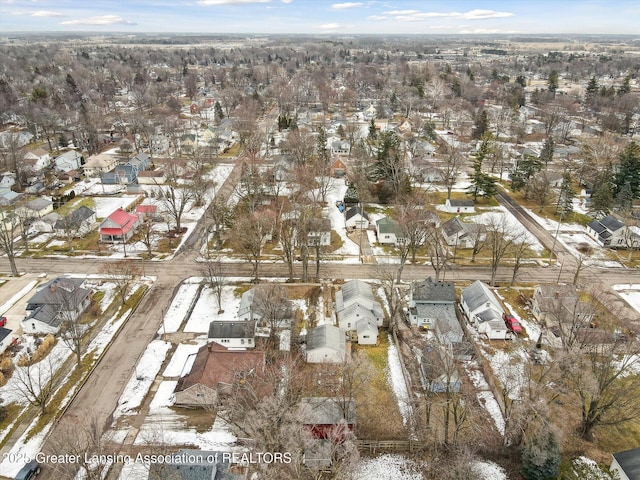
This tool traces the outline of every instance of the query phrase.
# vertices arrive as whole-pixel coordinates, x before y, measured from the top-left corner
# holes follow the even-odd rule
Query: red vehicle
[[[4,327],[5,326],[7,322],[7,318],[5,316],[1,316],[3,317],[0,317],[0,327]]]
[[[506,314],[504,314],[503,318],[509,330],[516,334],[518,334],[522,333],[522,328],[520,324],[516,318],[512,315]]]

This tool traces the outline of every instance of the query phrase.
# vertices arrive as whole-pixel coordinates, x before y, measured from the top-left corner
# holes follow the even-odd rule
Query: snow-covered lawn
[[[94,210],[97,218],[105,218],[107,217],[119,208],[126,209],[139,198],[139,195],[121,195],[123,196],[111,197],[93,197],[94,205]]]
[[[192,303],[195,299],[198,291],[200,287],[199,283],[185,282],[180,286],[173,299],[171,304],[165,313],[163,326],[161,326],[159,333],[173,333],[177,332],[180,326],[186,317],[189,309]]]
[[[389,336],[388,359],[388,374],[387,379],[390,385],[398,403],[399,409],[403,419],[403,425],[406,427],[411,426],[411,419],[412,413],[409,395],[401,365],[398,351],[391,336]]]
[[[499,225],[501,229],[504,224],[504,231],[509,233],[512,238],[524,239],[529,243],[530,247],[533,251],[540,252],[544,250],[543,246],[534,235],[530,232],[505,208],[501,206],[480,214],[468,218],[469,221],[481,224],[488,224]]]
[[[224,313],[218,315],[217,300],[212,289],[208,287],[203,288],[195,306],[184,328],[183,332],[208,333],[209,325],[211,321],[218,320],[236,320],[241,298],[235,296],[235,287],[226,285],[223,289],[221,302]]]
[[[168,351],[171,347],[171,343],[155,340],[150,343],[135,367],[132,375],[119,400],[112,418],[116,419],[126,414],[133,414],[133,410],[139,407],[142,403],[157,375],[165,358]]]
[[[376,479],[395,480],[423,480],[424,477],[419,472],[419,467],[411,460],[396,454],[384,454],[373,458],[366,458],[361,460],[357,468],[354,476],[354,480],[372,480]]]
[[[165,377],[180,377],[189,373],[195,359],[195,355],[201,346],[206,345],[206,339],[196,339],[194,344],[187,344],[185,343],[179,344],[169,363],[162,374]]]
[[[509,309],[511,314],[516,318],[526,332],[530,340],[537,341],[541,333],[541,329],[534,321],[530,321],[523,319],[509,303],[504,302],[505,306]]]
[[[344,195],[348,187],[344,183],[344,181],[339,180],[333,183],[327,194],[328,210],[328,217],[331,221],[332,229],[336,231],[343,241],[343,245],[333,253],[343,255],[359,255],[359,246],[346,236],[345,221],[344,214],[340,212],[335,203],[344,199]]]
[[[618,285],[614,285],[612,288],[635,310],[640,314],[640,284],[622,284]]]

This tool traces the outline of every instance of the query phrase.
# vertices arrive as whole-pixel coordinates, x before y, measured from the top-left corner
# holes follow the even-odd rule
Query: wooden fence
[[[427,442],[412,440],[385,440],[381,441],[373,440],[356,440],[356,444],[361,451],[366,451],[370,453],[385,452],[409,452],[411,453],[425,449],[427,445]]]

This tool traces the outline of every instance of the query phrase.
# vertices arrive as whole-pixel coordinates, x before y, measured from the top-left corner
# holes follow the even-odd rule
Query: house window
[[[366,339],[370,338],[370,336],[368,335],[363,335],[363,338]]]
[[[245,343],[245,339],[241,339],[241,344],[244,344]]]
[[[248,339],[248,344],[252,344],[252,339]]]

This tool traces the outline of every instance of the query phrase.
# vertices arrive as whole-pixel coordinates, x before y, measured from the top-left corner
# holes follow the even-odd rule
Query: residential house
[[[13,205],[24,197],[24,194],[15,192],[7,188],[0,188],[0,206],[9,206]]]
[[[341,178],[346,175],[347,167],[344,161],[340,158],[336,158],[333,162],[330,167],[330,175],[336,178]]]
[[[0,355],[2,355],[6,349],[10,347],[13,342],[15,338],[12,330],[4,327],[0,327]]]
[[[20,207],[19,212],[20,215],[27,219],[37,219],[41,218],[50,213],[53,212],[53,203],[50,199],[43,197],[39,197],[26,203]]]
[[[211,342],[199,349],[196,355],[189,373],[178,380],[174,393],[174,404],[178,406],[193,408],[211,407],[217,405],[222,396],[229,393],[234,383],[243,381],[247,376],[259,373],[264,367],[264,352],[252,350],[231,350],[215,342]]]
[[[49,166],[51,162],[51,158],[49,152],[40,147],[29,151],[25,154],[23,158],[26,169],[32,178],[28,180],[33,181],[37,176],[38,172],[41,172],[44,168]]]
[[[345,225],[347,229],[368,229],[369,225],[369,217],[360,206],[355,206],[346,210],[345,215]]]
[[[409,319],[411,324],[424,329],[433,329],[440,344],[447,345],[462,342],[464,334],[458,321],[455,309],[456,296],[454,283],[435,281],[430,277],[423,281],[414,281],[411,285],[409,300]]]
[[[229,349],[246,349],[255,347],[255,322],[214,321],[209,323],[208,338],[208,342],[215,342]]]
[[[356,329],[357,339],[358,345],[376,345],[378,340],[378,328],[377,324],[373,319],[365,317],[357,320],[356,323]]]
[[[342,363],[346,361],[347,349],[345,331],[332,325],[325,324],[316,327],[309,330],[306,336],[306,361],[309,363]]]
[[[193,152],[196,147],[196,134],[185,134],[180,137],[179,142],[179,149],[182,154],[189,154]]]
[[[78,170],[84,163],[84,158],[78,151],[74,150],[70,150],[54,158],[53,162],[56,170],[63,172],[69,172],[73,170]]]
[[[251,288],[242,294],[237,316],[238,320],[245,321],[260,321],[262,317],[261,313],[259,312],[254,303],[255,292],[256,292],[255,288]]]
[[[58,220],[54,225],[54,230],[57,237],[83,237],[93,230],[96,220],[96,213],[92,210],[85,206],[81,206],[65,217]]]
[[[100,238],[101,242],[110,243],[122,243],[128,241],[133,235],[139,223],[139,218],[136,214],[131,214],[120,208],[108,216],[100,225]]]
[[[616,475],[619,480],[636,480],[640,479],[640,447],[620,452],[613,453],[613,459],[609,470]]]
[[[330,142],[330,146],[329,148],[331,155],[336,155],[345,156],[349,154],[351,147],[349,142],[345,140],[336,139]]]
[[[6,172],[0,175],[0,189],[10,189],[16,182],[16,176],[15,172]]]
[[[582,325],[586,326],[591,323],[595,314],[593,306],[587,302],[580,301],[576,288],[572,285],[561,284],[553,285],[538,285],[534,288],[534,292],[531,305],[532,312],[538,321],[545,324],[550,327],[556,325],[560,322],[569,322],[576,325]]]
[[[404,231],[400,223],[389,217],[386,216],[376,221],[376,234],[378,243],[385,245],[396,245],[405,241],[404,235]]]
[[[347,433],[353,431],[356,423],[356,407],[355,400],[349,399],[326,397],[303,397],[300,403],[300,412],[301,421],[305,429],[307,429],[315,439],[328,439],[335,442],[342,441]]]
[[[27,234],[30,235],[36,235],[40,233],[50,233],[54,231],[55,224],[58,220],[62,218],[60,215],[55,212],[53,212],[46,215],[39,219],[34,220],[29,226]]]
[[[87,160],[83,167],[85,175],[89,177],[100,177],[104,174],[113,170],[117,162],[117,155],[104,154],[91,155]]]
[[[307,246],[331,246],[331,222],[329,218],[323,217],[315,217],[311,219],[308,227],[307,238]]]
[[[168,479],[175,480],[246,480],[248,475],[246,466],[234,462],[230,452],[222,452],[184,449],[168,455],[160,462],[153,462],[148,464],[148,480]],[[170,459],[177,459],[175,463]],[[187,462],[181,461],[186,458]]]
[[[157,155],[164,154],[168,152],[170,145],[170,140],[168,136],[164,134],[158,134],[150,136],[150,147],[152,154]]]
[[[38,288],[35,294],[28,300],[25,318],[21,323],[24,333],[41,334],[55,334],[59,332],[63,321],[76,320],[86,309],[91,302],[90,291],[82,287],[84,280],[71,278],[57,277]]]
[[[610,214],[599,220],[592,220],[587,226],[587,234],[602,246],[621,249],[634,248],[640,248],[640,228],[631,226],[627,226],[621,221]]]
[[[445,204],[443,210],[449,213],[475,213],[474,201],[466,199],[446,199]]]
[[[505,339],[511,336],[503,319],[504,311],[500,303],[489,287],[479,280],[477,280],[461,292],[461,307],[467,318],[478,330],[479,333],[483,333],[490,339]]]
[[[361,280],[352,280],[345,283],[342,287],[336,294],[335,310],[339,326],[345,331],[352,331],[357,329],[357,322],[362,319],[370,319],[379,327],[383,326],[384,318],[384,314],[380,303],[375,300],[371,287]]]
[[[487,230],[484,224],[462,222],[458,216],[457,216],[442,224],[442,234],[448,246],[464,249],[470,248],[474,248],[478,243],[486,240]]]
[[[9,148],[13,146],[20,148],[30,143],[33,138],[33,134],[26,130],[20,131],[7,130],[7,131],[0,132],[0,148]]]
[[[136,183],[139,172],[146,170],[150,162],[149,156],[145,152],[140,152],[124,164],[116,165],[114,168],[115,183],[123,183],[125,184]]]
[[[141,204],[136,207],[136,215],[138,215],[141,221],[151,218],[152,220],[156,216],[157,212],[157,205]]]
[[[164,170],[145,170],[137,173],[137,182],[142,185],[161,185],[167,182],[166,173]]]

